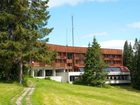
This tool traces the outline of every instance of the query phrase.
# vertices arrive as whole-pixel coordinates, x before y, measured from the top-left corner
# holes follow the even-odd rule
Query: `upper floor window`
[[[72,59],[73,54],[71,53],[67,53],[67,57],[68,59]]]

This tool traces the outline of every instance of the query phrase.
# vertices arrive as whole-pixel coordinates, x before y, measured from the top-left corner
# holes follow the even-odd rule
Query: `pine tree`
[[[19,79],[21,84],[23,80],[23,67],[31,61],[31,59],[36,60],[47,62],[50,62],[52,59],[53,53],[51,53],[46,45],[46,43],[42,43],[39,39],[45,37],[53,30],[46,27],[49,17],[50,17],[48,11],[47,12],[48,4],[47,6],[48,0],[2,0],[0,4],[0,56],[4,58],[4,59],[8,59],[11,64],[16,64],[18,65],[19,73]],[[8,69],[11,70],[11,68]]]
[[[128,60],[127,58],[128,62],[127,67],[128,67],[130,71],[134,68],[132,68],[133,62],[133,51],[131,43],[128,45]]]
[[[128,47],[128,43],[129,42],[125,41],[124,47],[123,50],[124,48],[123,53],[123,65],[126,66],[127,66],[128,62],[127,61],[129,55],[128,52],[129,48]]]
[[[123,53],[123,65],[126,66],[127,66],[131,71],[132,67],[133,53],[133,51],[131,43],[129,45],[127,41],[125,41]]]
[[[136,85],[137,85],[136,88],[139,89],[140,89],[140,39],[139,41],[138,48],[138,52],[137,65],[137,69],[136,73],[137,71],[136,78],[137,76]]]
[[[136,38],[135,40],[135,43],[133,47],[134,51],[133,63],[132,67],[133,69],[131,71],[131,83],[134,88],[139,89],[140,89],[140,75],[139,77],[140,73],[140,40],[139,42]]]
[[[96,40],[96,38],[94,38],[91,46],[90,47],[90,43],[86,54],[85,64],[85,68],[84,73],[82,76],[82,82],[85,84],[95,86],[103,86],[105,84],[106,78],[106,74],[103,70],[103,69],[105,66],[105,64],[102,58],[100,46]]]

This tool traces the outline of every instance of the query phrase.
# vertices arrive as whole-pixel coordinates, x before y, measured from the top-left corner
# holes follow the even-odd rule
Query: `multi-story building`
[[[84,66],[85,55],[87,51],[87,47],[79,47],[65,46],[49,44],[48,45],[50,49],[57,52],[57,55],[55,61],[50,65],[44,64],[40,62],[37,62],[33,61],[32,64],[32,76],[35,77],[41,78],[45,78],[49,76],[53,79],[58,81],[67,82],[73,81],[75,78],[84,72]],[[118,49],[101,49],[102,57],[103,59],[109,67],[122,67],[123,65],[123,63],[122,50]],[[121,72],[121,69],[120,70]]]

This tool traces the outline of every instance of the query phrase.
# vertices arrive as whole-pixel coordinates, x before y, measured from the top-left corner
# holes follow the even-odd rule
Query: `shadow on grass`
[[[117,85],[112,85],[110,86],[114,86],[121,89],[125,89],[125,90],[133,92],[140,93],[140,90],[138,90],[132,87],[131,84],[119,84]]]
[[[101,86],[103,87],[98,86],[94,86],[83,84],[73,84],[76,85],[87,86],[92,87],[105,88],[110,88],[112,86],[117,88],[124,89],[128,91],[139,93],[140,93],[140,90],[136,89],[131,86],[131,84],[119,84],[107,85]]]
[[[12,81],[0,80],[0,83],[12,83],[16,81]]]
[[[0,80],[0,83],[7,84],[19,84],[19,82],[18,81],[8,80]]]

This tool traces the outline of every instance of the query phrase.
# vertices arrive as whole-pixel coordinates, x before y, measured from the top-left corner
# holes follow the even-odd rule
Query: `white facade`
[[[49,79],[54,80],[60,82],[66,82],[71,83],[78,77],[84,73],[85,72],[65,72],[65,70],[61,70],[61,72],[59,71],[58,73],[57,70],[53,69],[44,69],[40,68],[38,69],[33,69],[31,73],[32,77],[37,78],[43,79],[44,78],[51,78]],[[117,84],[126,83],[130,83],[131,81],[130,76],[130,72],[119,72],[121,71],[116,72],[112,71],[114,72],[109,72],[107,76],[107,79],[106,84]]]

